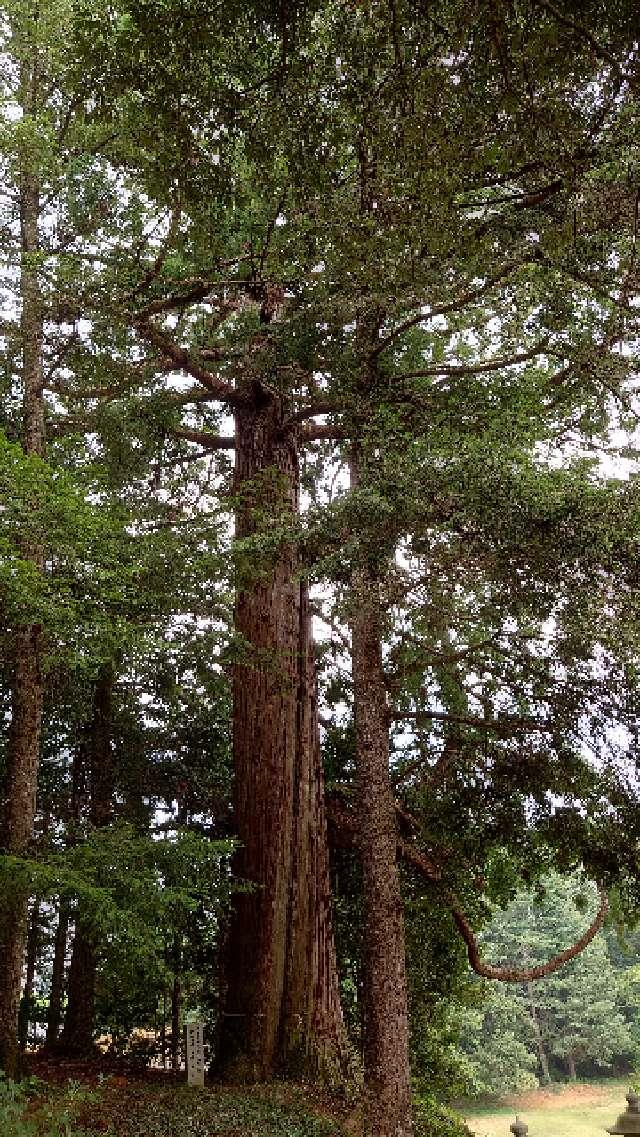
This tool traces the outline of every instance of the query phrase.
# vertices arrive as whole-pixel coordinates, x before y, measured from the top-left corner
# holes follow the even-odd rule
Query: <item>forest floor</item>
[[[510,1137],[509,1128],[516,1114],[530,1127],[528,1137],[604,1137],[604,1130],[613,1126],[618,1116],[626,1109],[625,1094],[628,1088],[628,1082],[613,1079],[605,1082],[593,1083],[559,1084],[526,1092],[520,1095],[508,1096],[482,1106],[476,1102],[456,1103],[475,1137]]]
[[[353,1107],[314,1092],[311,1088],[286,1083],[247,1087],[212,1085],[203,1089],[191,1088],[162,1070],[134,1074],[110,1073],[85,1063],[45,1063],[36,1061],[31,1064],[31,1073],[16,1091],[11,1084],[0,1082],[0,1137],[342,1137],[349,1132],[344,1126]]]
[[[318,1092],[312,1086],[283,1083],[245,1087],[212,1084],[204,1089],[189,1088],[184,1082],[184,1075],[173,1077],[169,1071],[148,1069],[134,1074],[107,1067],[104,1063],[47,1062],[36,1059],[30,1063],[30,1074],[18,1089],[0,1079],[0,1137],[357,1137],[361,1130],[360,1112],[351,1104]],[[455,1104],[476,1137],[511,1137],[509,1129],[516,1113],[529,1125],[529,1137],[602,1137],[625,1107],[626,1082],[610,1080],[604,1083],[559,1085],[481,1104],[474,1100]]]

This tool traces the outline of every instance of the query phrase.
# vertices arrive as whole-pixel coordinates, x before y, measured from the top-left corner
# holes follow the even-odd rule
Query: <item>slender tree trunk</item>
[[[69,922],[69,910],[67,900],[61,899],[59,909],[54,945],[54,953],[49,1000],[48,1016],[46,1038],[46,1045],[48,1049],[55,1049],[57,1043],[62,1017],[62,1002],[64,987],[65,967]]]
[[[18,1042],[21,1050],[26,1048],[33,1007],[33,995],[35,974],[41,934],[40,916],[41,912],[40,899],[36,898],[33,904],[31,915],[28,924],[28,928],[26,948],[26,965],[25,982],[19,1012]]]
[[[180,1069],[180,1043],[181,1033],[180,1026],[182,993],[181,974],[181,947],[180,938],[177,934],[174,938],[173,953],[173,977],[171,1001],[171,1066],[174,1073]]]
[[[90,1053],[93,1047],[93,1035],[97,953],[95,934],[81,907],[77,913],[68,982],[68,1001],[59,1048],[64,1053],[81,1055]],[[95,828],[105,827],[112,819],[115,770],[111,738],[111,719],[114,672],[111,664],[105,664],[97,679],[93,700],[92,716],[88,727],[86,743],[90,791],[90,823]]]
[[[535,1001],[533,987],[533,983],[527,983],[527,992],[530,1016],[533,1025],[537,1051],[542,1073],[542,1080],[544,1084],[550,1084],[551,1080],[549,1062],[545,1046],[538,1013]]]
[[[355,569],[352,582],[352,660],[356,733],[356,757],[360,846],[363,873],[365,997],[364,1071],[365,1075],[364,1130],[366,1137],[411,1137],[412,1119],[404,920],[396,853],[397,836],[394,798],[389,776],[389,717],[381,651],[381,607],[378,581],[364,565]],[[360,483],[359,461],[354,453],[351,474],[353,487]]]
[[[42,629],[38,623],[16,628],[13,638],[12,718],[9,735],[0,827],[0,848],[13,855],[24,855],[31,839],[35,812],[43,702],[42,653]],[[24,153],[20,173],[20,223],[22,260],[20,272],[23,409],[23,447],[27,455],[42,456],[44,451],[43,348],[43,309],[35,259],[39,250],[38,225],[40,202],[38,174],[29,155]],[[18,1069],[17,1023],[25,943],[28,895],[23,887],[4,888],[0,900],[0,1023],[0,1067],[11,1077]],[[25,114],[35,114],[38,107],[38,51],[34,48],[32,59],[21,64],[20,99]],[[43,564],[42,550],[36,545],[24,544],[22,554],[40,570]]]
[[[49,1011],[46,1042],[46,1047],[53,1052],[58,1052],[60,1045],[59,1035],[62,1024],[62,1005],[65,986],[66,959],[71,911],[68,898],[61,898],[59,904],[58,923],[56,931],[50,993]],[[83,731],[74,752],[71,774],[71,787],[67,836],[67,845],[71,847],[76,844],[80,834],[83,812],[83,802],[86,793],[88,773],[87,739]]]
[[[253,892],[236,894],[226,945],[226,987],[220,1033],[220,1061],[231,1076],[262,1080],[281,1067],[292,1068],[294,1055],[299,1070],[334,1078],[340,1073],[347,1054],[339,999],[331,918],[323,783],[318,744],[314,665],[306,589],[296,577],[298,562],[293,543],[285,543],[261,566],[239,576],[234,627],[245,648],[234,669],[234,704],[235,826],[240,842],[234,872],[255,886]],[[236,490],[240,500],[235,527],[238,540],[267,532],[279,523],[292,524],[298,511],[298,456],[295,430],[283,426],[284,410],[280,398],[255,383],[251,400],[236,416]]]
[[[112,745],[112,714],[113,692],[115,678],[114,667],[111,662],[105,662],[102,667],[98,676],[94,693],[89,739],[90,823],[93,828],[102,828],[108,826],[113,818],[113,799],[115,783],[115,757]]]
[[[569,1053],[567,1056],[567,1064],[570,1080],[574,1083],[577,1079],[577,1074],[575,1060],[573,1054]]]
[[[166,1030],[167,1008],[167,998],[166,985],[163,989],[162,1012],[162,1020],[160,1034],[160,1043],[162,1063],[163,1068],[166,1069],[167,1061]],[[165,951],[165,961],[166,959],[166,949]]]

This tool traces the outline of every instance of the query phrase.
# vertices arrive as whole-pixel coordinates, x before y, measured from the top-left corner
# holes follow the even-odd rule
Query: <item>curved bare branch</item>
[[[525,968],[509,965],[495,965],[484,961],[481,957],[477,938],[455,894],[447,889],[442,895],[452,914],[456,926],[466,945],[470,967],[481,977],[503,982],[527,982],[542,978],[553,973],[582,953],[593,940],[603,925],[609,906],[607,894],[602,886],[598,885],[600,901],[598,912],[584,934],[569,947],[543,964]],[[327,803],[327,815],[333,829],[341,844],[350,847],[357,846],[359,838],[357,818],[338,798],[328,798]],[[441,883],[442,871],[439,864],[410,841],[397,834],[397,854],[415,869],[430,884]],[[404,820],[415,820],[402,809],[401,816]]]
[[[592,941],[602,926],[608,909],[608,897],[603,888],[598,886],[600,905],[596,916],[581,938],[571,946],[543,964],[527,968],[521,968],[509,965],[501,966],[491,964],[482,960],[475,935],[455,896],[449,892],[447,902],[450,908],[457,928],[466,944],[470,966],[479,975],[485,978],[506,982],[525,982],[539,979],[551,974],[582,953]]]

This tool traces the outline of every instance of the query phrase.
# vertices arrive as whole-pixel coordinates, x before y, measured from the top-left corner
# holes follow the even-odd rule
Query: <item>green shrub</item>
[[[27,1095],[25,1087],[6,1078],[2,1075],[0,1079],[0,1133],[5,1137],[36,1137],[37,1131],[35,1124],[32,1120],[25,1117],[25,1110],[27,1102]]]
[[[452,1109],[443,1105],[430,1096],[426,1095],[414,1099],[414,1125],[415,1137],[473,1137],[463,1118]]]
[[[54,1091],[36,1078],[26,1078],[18,1084],[0,1074],[0,1137],[80,1137],[72,1119],[74,1108],[79,1102],[93,1099],[94,1094],[78,1083],[69,1082],[63,1090]]]

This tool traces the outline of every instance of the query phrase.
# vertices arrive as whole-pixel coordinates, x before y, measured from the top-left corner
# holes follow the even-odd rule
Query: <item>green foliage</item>
[[[535,1041],[532,1025],[520,1000],[511,988],[496,984],[485,995],[484,1004],[478,1007],[462,1008],[457,1017],[460,1043],[468,1063],[467,1095],[502,1095],[522,1092],[538,1086],[538,1061],[534,1048]]]
[[[629,972],[615,968],[609,955],[606,937],[602,933],[574,960],[545,978],[533,982],[505,986],[485,983],[481,1005],[461,1017],[461,1042],[475,1072],[476,1092],[505,1093],[525,1089],[547,1073],[540,1065],[541,1053],[545,1054],[548,1070],[566,1076],[568,1060],[584,1071],[610,1069],[614,1062],[623,1068],[635,1060],[637,1046],[630,1024],[634,1017],[625,1013],[624,981]],[[595,902],[592,893],[577,875],[564,880],[557,876],[544,877],[537,893],[521,893],[504,911],[496,913],[483,935],[484,950],[495,962],[512,962],[525,967],[544,962],[577,940],[588,923]]]
[[[126,514],[115,506],[99,509],[87,499],[89,489],[70,473],[34,456],[26,457],[20,446],[10,442],[0,431],[0,493],[4,502],[0,522],[0,583],[5,621],[32,621],[44,624],[50,632],[69,632],[82,622],[81,607],[93,601],[94,611],[97,604],[96,587],[100,581],[108,588],[109,569],[116,576],[116,538],[126,519]],[[39,571],[25,550],[37,549],[50,572]]]
[[[84,931],[95,947],[98,964],[97,1009],[98,1025],[111,1035],[113,1052],[122,1053],[137,1028],[153,1026],[159,1002],[173,981],[173,946],[177,941],[185,945],[180,954],[185,999],[193,1004],[212,994],[205,988],[217,947],[219,924],[227,908],[231,884],[227,863],[234,844],[229,841],[213,841],[188,830],[159,839],[137,833],[132,827],[122,824],[93,831],[85,840],[40,861],[0,857],[0,882],[4,888],[21,880],[41,897],[61,897],[76,905]],[[210,963],[190,977],[190,946],[205,939]]]
[[[449,1101],[466,1093],[473,1082],[473,1075],[465,1054],[460,1045],[460,1015],[473,995],[468,978],[466,957],[460,940],[453,930],[445,912],[428,897],[413,898],[410,881],[405,881],[405,904],[407,973],[410,1005],[410,1039],[413,1080],[418,1094],[435,1095],[440,1101]]]
[[[148,935],[155,935],[156,926],[166,920],[168,927],[180,926],[200,903],[220,906],[228,894],[228,885],[221,865],[232,849],[232,842],[211,841],[193,832],[181,832],[164,840],[138,834],[127,824],[94,830],[86,840],[38,862],[3,856],[0,865],[5,881],[17,876],[30,880],[37,893],[81,898],[97,931],[104,936],[122,935],[144,948]]]
[[[0,1073],[0,1125],[3,1137],[80,1137],[86,1130],[77,1126],[75,1118],[79,1106],[93,1101],[96,1096],[94,1092],[77,1083],[69,1082],[63,1089],[50,1087],[36,1077],[28,1077],[17,1083],[7,1079]]]
[[[88,1120],[107,1115],[113,1137],[148,1137],[152,1132],[155,1137],[171,1137],[179,1131],[181,1137],[232,1137],[236,1134],[252,1134],[258,1137],[335,1137],[343,1132],[341,1125],[318,1112],[310,1111],[301,1091],[286,1086],[268,1091],[259,1086],[248,1092],[196,1090],[179,1085],[171,1089],[156,1090],[134,1085],[115,1096],[107,1091],[105,1101],[95,1111],[88,1111]]]
[[[0,1121],[2,1125],[2,1131],[9,1137],[35,1137],[37,1132],[35,1122],[24,1117],[27,1095],[26,1088],[22,1085],[6,1079],[0,1075]]]
[[[420,1095],[414,1101],[414,1117],[416,1137],[469,1137],[471,1132],[461,1116],[453,1110],[442,1105],[435,1097]]]

